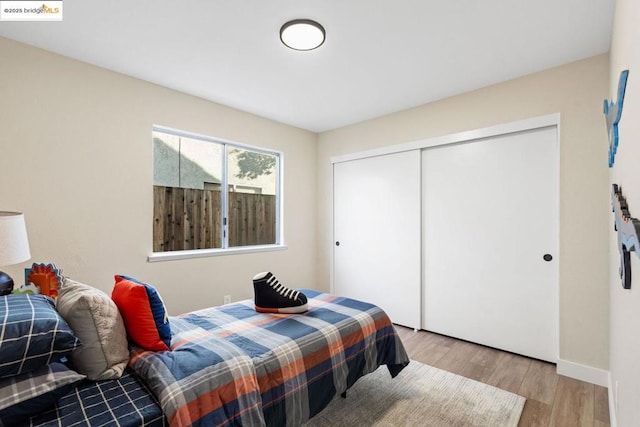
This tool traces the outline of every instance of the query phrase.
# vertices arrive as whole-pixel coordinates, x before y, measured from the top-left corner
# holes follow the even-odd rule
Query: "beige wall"
[[[553,113],[561,112],[560,174],[560,358],[599,369],[608,369],[608,257],[606,249],[608,240],[609,215],[606,129],[602,112],[602,100],[606,97],[608,81],[608,55],[602,55],[464,94],[319,135],[318,156],[318,235],[319,283],[328,284],[331,276],[332,238],[332,172],[330,160],[332,156],[470,130]]]
[[[226,107],[14,42],[0,38],[0,202],[0,210],[16,210],[25,212],[32,253],[32,262],[54,262],[64,269],[65,275],[110,292],[114,273],[128,274],[156,285],[172,314],[222,303],[224,294],[231,294],[233,301],[253,296],[251,277],[258,272],[271,269],[287,286],[313,287],[315,270],[316,135]],[[151,130],[153,123],[281,151],[285,159],[284,182],[285,193],[284,230],[288,251],[226,256],[156,263],[146,262],[152,246],[152,153]],[[30,263],[2,268],[22,284],[23,269]]]
[[[610,79],[608,100],[618,101],[617,91],[619,78],[621,70],[629,69],[629,74],[624,101],[623,111],[619,125],[619,145],[614,165],[610,170],[611,182],[620,185],[627,200],[631,215],[636,218],[640,218],[640,57],[638,42],[640,38],[640,3],[636,0],[617,0],[616,4],[610,61]],[[614,217],[610,213],[609,228],[611,240],[611,249],[610,296],[611,300],[610,361],[611,390],[615,401],[611,408],[612,415],[616,415],[618,427],[637,426],[640,421],[640,279],[640,260],[637,252],[631,252],[632,286],[630,290],[623,290],[618,272],[620,257],[617,246],[617,237],[612,228]]]

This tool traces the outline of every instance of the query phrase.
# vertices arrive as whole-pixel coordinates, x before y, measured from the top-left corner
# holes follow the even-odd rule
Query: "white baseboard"
[[[617,427],[617,422],[616,403],[614,397],[614,389],[611,374],[609,374],[608,383],[608,393],[609,407],[610,423],[610,427]]]
[[[557,373],[569,377],[590,383],[605,387],[609,387],[610,376],[608,371],[560,359],[557,360]]]

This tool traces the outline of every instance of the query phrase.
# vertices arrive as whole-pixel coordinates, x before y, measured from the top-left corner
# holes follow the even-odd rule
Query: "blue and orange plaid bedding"
[[[147,383],[158,399],[171,426],[300,425],[323,409],[335,395],[344,392],[360,377],[373,371],[380,365],[386,364],[393,378],[410,362],[388,316],[380,308],[363,302],[310,290],[303,290],[309,298],[309,311],[302,314],[271,314],[255,312],[252,300],[190,313],[170,319],[173,336],[170,352],[150,352],[134,347],[130,365]]]

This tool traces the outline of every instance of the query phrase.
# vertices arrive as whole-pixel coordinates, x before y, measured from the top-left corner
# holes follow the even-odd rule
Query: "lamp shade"
[[[24,216],[24,214],[16,212],[6,212],[0,211],[0,266],[6,266],[26,261],[31,258]]]

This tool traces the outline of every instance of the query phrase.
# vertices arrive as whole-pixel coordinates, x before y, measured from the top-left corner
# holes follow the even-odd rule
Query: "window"
[[[153,253],[160,252],[231,248],[280,244],[280,177],[281,153],[242,145],[213,138],[165,128],[153,127],[153,189],[154,197],[153,240]]]

